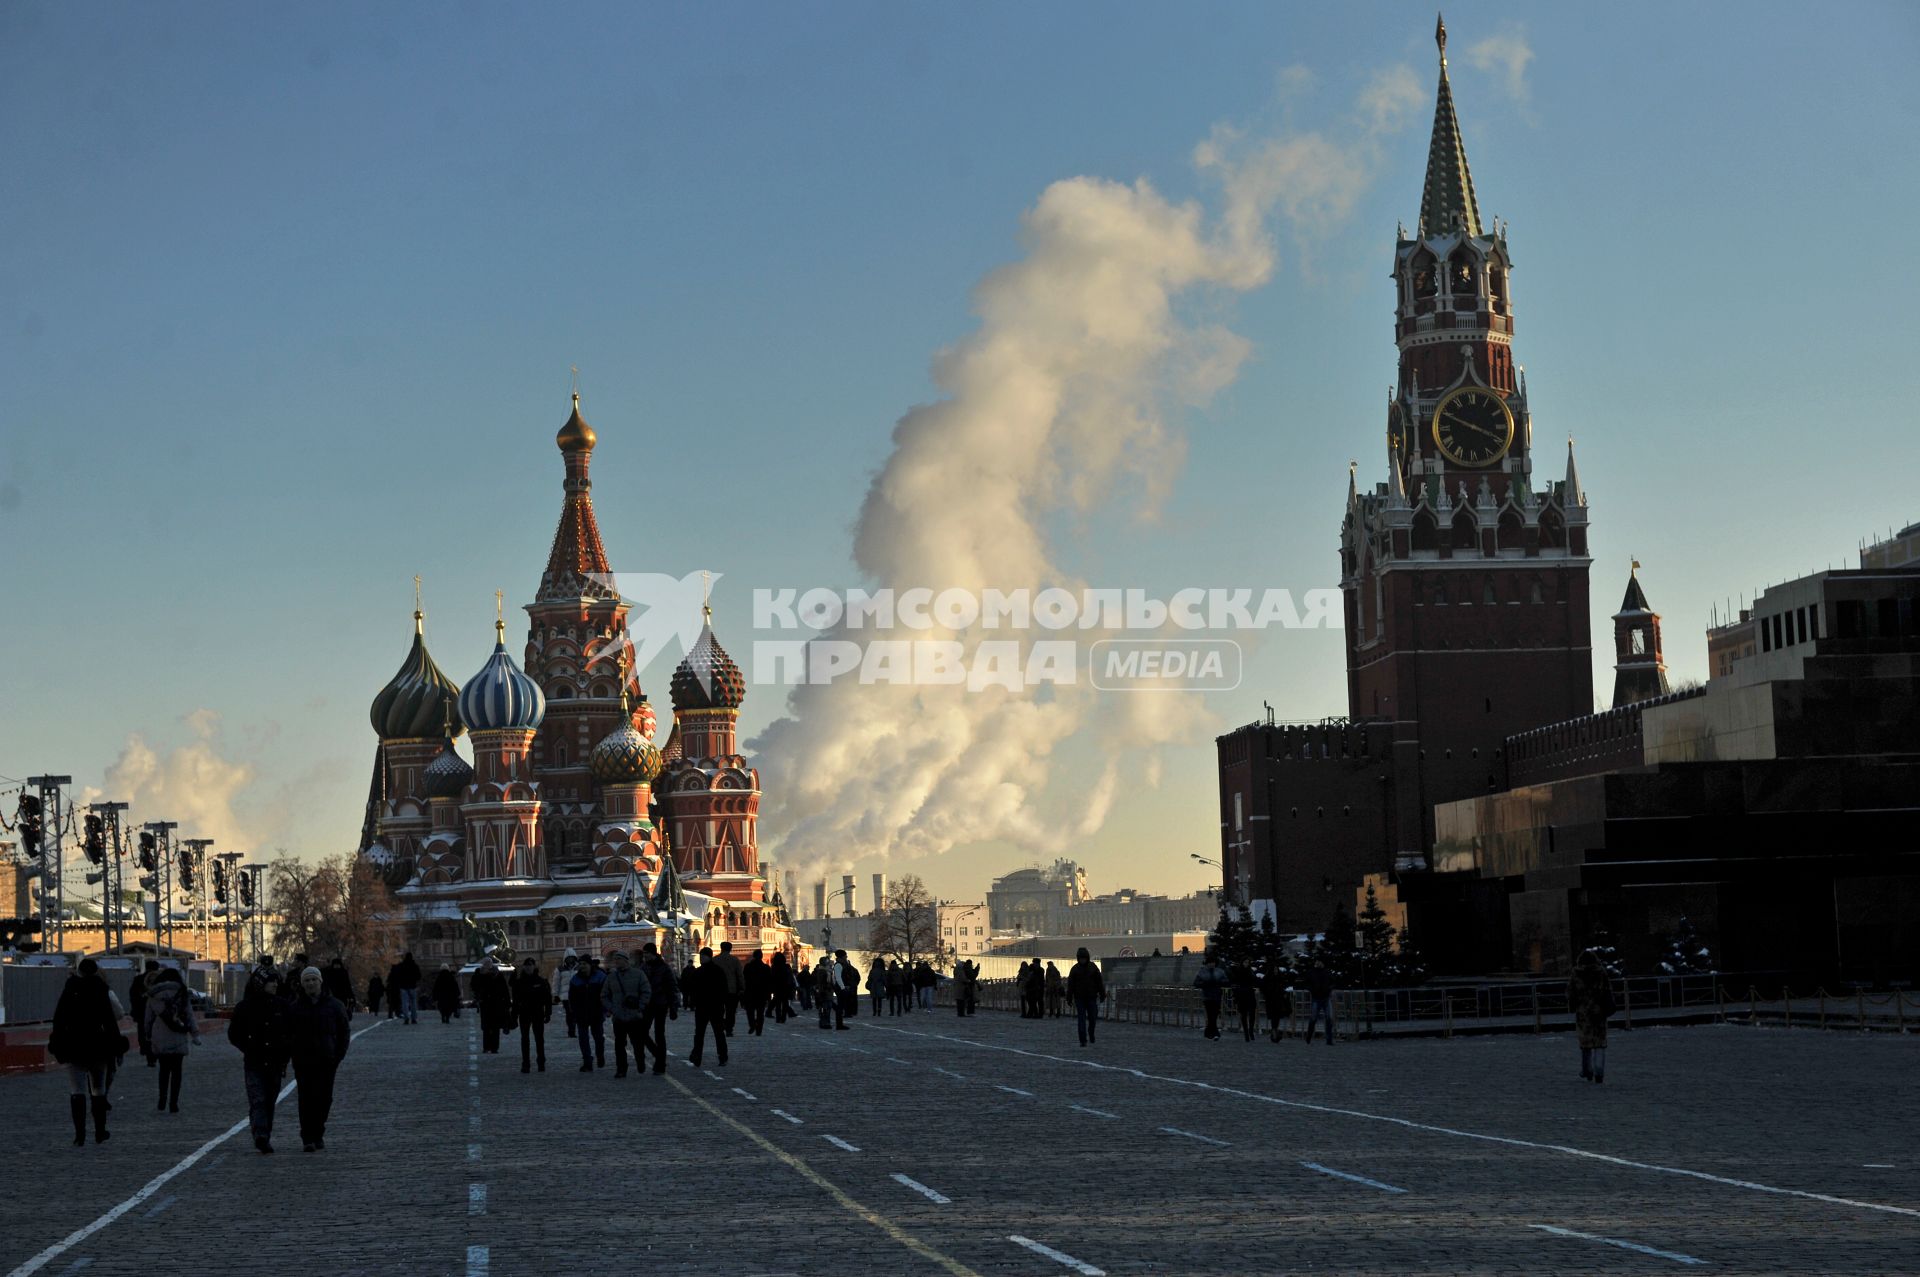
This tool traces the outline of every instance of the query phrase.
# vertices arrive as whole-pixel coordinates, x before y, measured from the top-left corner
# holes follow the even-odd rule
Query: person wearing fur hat
[[[271,1136],[276,1102],[292,1050],[291,1017],[287,1004],[278,997],[280,975],[269,963],[256,967],[240,1002],[232,1014],[227,1033],[228,1041],[243,1053],[244,1084],[248,1098],[250,1124],[256,1148],[263,1154],[272,1154]]]
[[[318,967],[309,966],[300,973],[300,993],[289,1006],[291,1025],[291,1057],[297,1084],[298,1110],[304,1151],[312,1152],[324,1149],[325,1126],[331,1111],[336,1072],[351,1042],[346,1009],[324,987],[324,976]]]
[[[189,994],[179,970],[164,967],[154,975],[143,1010],[146,1040],[158,1061],[159,1110],[177,1114],[184,1063],[190,1048],[201,1041],[191,1007]]]

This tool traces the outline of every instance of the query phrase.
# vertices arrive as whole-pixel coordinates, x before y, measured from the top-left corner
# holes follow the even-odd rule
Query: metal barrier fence
[[[1610,1022],[1631,1029],[1635,1023],[1705,1021],[1807,1027],[1920,1031],[1920,994],[1898,990],[1873,994],[1857,988],[1837,995],[1818,988],[1802,995],[1770,973],[1761,977],[1775,993],[1764,997],[1755,977],[1710,974],[1616,978],[1613,983],[1616,1009]],[[1572,1023],[1565,979],[1478,985],[1440,984],[1385,990],[1336,990],[1332,1006],[1340,1033],[1351,1036],[1401,1032],[1422,1033],[1496,1029],[1564,1032]],[[1110,987],[1103,1019],[1197,1030],[1205,1025],[1204,1001],[1193,987]],[[1018,1012],[1022,1005],[1015,982],[995,979],[976,984],[976,1005],[983,1010]],[[1296,990],[1285,1030],[1296,1034],[1305,1024],[1312,1005],[1303,990]],[[1230,994],[1221,1011],[1222,1028],[1239,1025]],[[952,1008],[953,986],[944,981],[936,994],[937,1005]],[[1259,1004],[1260,1026],[1267,1025],[1264,998]]]

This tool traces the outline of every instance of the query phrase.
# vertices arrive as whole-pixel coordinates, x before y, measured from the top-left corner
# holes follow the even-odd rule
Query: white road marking
[[[1157,1129],[1161,1132],[1191,1139],[1216,1146],[1227,1147],[1231,1145],[1227,1142],[1182,1129],[1168,1126],[1162,1126]]]
[[[223,1152],[218,1156],[214,1158],[202,1167],[203,1172],[210,1172],[225,1161],[231,1154]]]
[[[469,1186],[468,1211],[469,1216],[485,1215],[487,1211],[487,1195],[488,1191],[486,1183],[471,1183]]]
[[[933,1066],[933,1071],[958,1080],[967,1080],[965,1076],[956,1072],[943,1068],[937,1066]]]
[[[178,1200],[176,1195],[170,1194],[144,1212],[144,1217],[149,1218],[155,1217],[166,1210]]]
[[[481,1125],[481,1116],[477,1111],[469,1114],[468,1124],[470,1133],[477,1133]]]
[[[758,1098],[740,1087],[732,1087],[732,1091],[737,1094],[748,1100],[755,1100]]]
[[[776,1108],[771,1110],[773,1114],[782,1118],[791,1124],[799,1125],[805,1122],[796,1116],[781,1109]]]
[[[1886,1163],[1868,1163],[1862,1164],[1863,1168],[1874,1169],[1894,1169],[1896,1164]]]
[[[475,1245],[467,1248],[467,1277],[487,1277],[490,1266],[490,1252],[488,1247]]]
[[[1588,1240],[1689,1265],[1700,1265],[1708,1261],[1679,1253],[1662,1250],[1642,1244],[1543,1224],[1532,1224],[1530,1228],[1560,1236]]]
[[[1300,1164],[1306,1168],[1320,1173],[1369,1186],[1391,1193],[1404,1193],[1409,1190],[1359,1175],[1333,1169],[1316,1162],[1304,1161]]]
[[[1087,1277],[1106,1277],[1103,1270],[1041,1243],[1019,1235],[1009,1235],[1008,1240],[1029,1250],[1054,1260]]]
[[[858,1153],[860,1149],[837,1136],[829,1134],[821,1137],[826,1141],[846,1151]]]
[[[701,1071],[710,1078],[717,1081],[723,1080],[720,1075],[710,1070],[703,1068]]]
[[[479,1079],[477,1074],[470,1076],[469,1081],[470,1088],[477,1088],[479,1084]]]
[[[912,1062],[896,1057],[885,1057],[888,1062],[904,1065],[910,1065]]]
[[[1068,1106],[1074,1110],[1104,1118],[1117,1119],[1120,1115],[1082,1105],[1075,1104]]]
[[[1274,1096],[1183,1078],[1105,1064],[1083,1058],[1065,1057],[947,1035],[873,1026],[876,1031],[890,1031],[1103,1071],[1129,1074],[1142,1079],[1190,1087],[1287,1108],[1381,1123],[1407,1129],[1504,1146],[1556,1153],[1625,1168],[1692,1179],[1745,1190],[1916,1218],[1920,1218],[1920,1208],[1868,1201],[1738,1179],[1697,1170],[1651,1163],[1571,1146],[1422,1123],[1411,1119]]]
[[[481,1159],[481,1145],[476,1142],[470,1142],[467,1147],[467,1160],[476,1162]]]
[[[868,1049],[849,1044],[845,1044],[845,1049],[860,1053],[871,1053]]]
[[[60,1277],[66,1277],[79,1272],[93,1263],[92,1257],[81,1257],[76,1259],[61,1271]]]
[[[150,1180],[131,1196],[94,1220],[30,1258],[10,1272],[6,1277],[27,1277],[154,1196],[170,1180],[199,1162],[218,1146],[239,1133],[250,1129],[250,1119],[242,1119],[222,1133],[213,1137],[173,1166]],[[383,1019],[351,1034],[350,1042],[386,1023]],[[295,1083],[287,1083],[276,1095],[275,1104],[295,1091]]]
[[[891,1178],[921,1194],[937,1204],[951,1204],[951,1199],[935,1190],[901,1173],[892,1173]]]
[[[1032,1098],[1034,1093],[1019,1088],[998,1084],[996,1084],[996,1089],[1024,1097]]]

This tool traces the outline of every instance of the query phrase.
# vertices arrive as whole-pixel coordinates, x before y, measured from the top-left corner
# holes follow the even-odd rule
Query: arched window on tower
[[[1451,546],[1456,551],[1479,549],[1479,540],[1478,525],[1469,509],[1462,508],[1455,516],[1452,523]]]
[[[1411,535],[1411,544],[1413,551],[1438,550],[1440,542],[1437,518],[1430,508],[1423,508],[1415,515]]]
[[[1455,252],[1448,262],[1447,279],[1455,310],[1477,310],[1477,265],[1473,255],[1463,247]]]
[[[1510,507],[1500,514],[1497,530],[1497,547],[1502,550],[1524,548],[1524,523],[1518,511]]]
[[[1496,266],[1490,266],[1486,272],[1492,312],[1503,316],[1508,313],[1508,303],[1506,289],[1506,270]]]
[[[1557,511],[1550,509],[1542,513],[1539,522],[1541,544],[1543,548],[1565,548],[1566,542],[1564,522]]]
[[[1431,313],[1434,309],[1437,290],[1437,275],[1435,259],[1423,250],[1415,255],[1410,264],[1415,314]]]

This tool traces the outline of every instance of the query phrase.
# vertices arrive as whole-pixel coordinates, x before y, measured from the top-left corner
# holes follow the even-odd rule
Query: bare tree
[[[280,916],[273,935],[273,944],[284,953],[304,952],[317,960],[341,957],[357,975],[384,970],[400,951],[403,927],[400,912],[379,872],[352,852],[310,863],[283,855],[269,866],[268,891],[272,909]]]
[[[888,959],[898,959],[909,966],[924,959],[937,967],[944,965],[948,953],[938,929],[938,904],[921,879],[914,875],[906,875],[890,883],[886,898],[870,916],[868,949]]]

